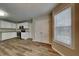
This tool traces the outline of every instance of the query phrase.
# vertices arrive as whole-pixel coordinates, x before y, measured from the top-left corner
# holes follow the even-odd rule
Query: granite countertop
[[[0,30],[0,32],[20,32],[20,30]],[[28,32],[30,31],[25,31]]]
[[[0,28],[0,32],[20,32],[20,30],[19,29],[11,28]],[[29,29],[25,29],[27,33],[28,31],[29,33]]]

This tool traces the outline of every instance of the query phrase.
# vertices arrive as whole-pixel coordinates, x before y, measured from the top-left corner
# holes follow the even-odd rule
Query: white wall
[[[33,39],[33,41],[36,41],[45,43],[49,43],[49,18],[50,20],[49,16],[42,16],[40,17],[34,18],[34,20],[33,18],[34,22],[33,26],[34,24],[34,29],[33,29],[35,33],[31,35],[34,35],[32,36],[36,35],[35,36]]]

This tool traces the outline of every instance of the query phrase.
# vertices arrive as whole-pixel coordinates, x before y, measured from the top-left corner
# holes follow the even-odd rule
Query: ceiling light
[[[2,10],[0,10],[0,16],[8,16],[8,13]]]

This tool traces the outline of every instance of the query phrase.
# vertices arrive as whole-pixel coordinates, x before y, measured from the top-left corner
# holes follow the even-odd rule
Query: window
[[[72,24],[71,26],[71,8],[70,7],[65,9],[59,13],[55,15],[54,16],[54,41],[67,47],[71,47],[72,45],[72,41],[71,28]]]

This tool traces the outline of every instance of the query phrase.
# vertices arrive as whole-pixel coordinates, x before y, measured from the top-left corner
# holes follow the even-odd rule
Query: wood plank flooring
[[[33,41],[29,39],[25,40],[21,40],[16,38],[17,39],[13,38],[15,39],[11,39],[4,41],[0,42],[0,56],[59,56],[59,54],[51,48],[52,47],[48,44],[36,42],[33,42]]]

